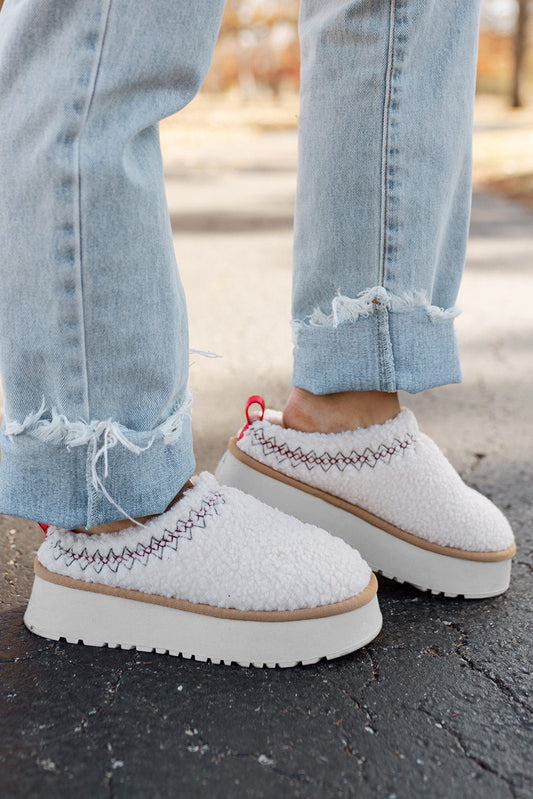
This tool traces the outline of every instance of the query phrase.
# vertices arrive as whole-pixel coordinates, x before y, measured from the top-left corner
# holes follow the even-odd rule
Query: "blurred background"
[[[202,91],[185,113],[179,114],[181,138],[197,136],[201,140],[225,129],[263,130],[296,127],[299,62],[298,33],[298,0],[227,0],[219,39],[210,71]],[[506,194],[533,207],[533,114],[533,0],[483,0],[479,53],[474,176],[475,183]],[[167,121],[162,144],[177,143],[176,135],[169,137]]]
[[[298,35],[298,0],[227,0],[223,22],[211,69],[200,95],[179,117],[163,124],[163,144],[177,144],[177,138],[201,140],[231,133],[290,129],[297,127],[299,58]],[[478,69],[475,143],[475,183],[533,205],[533,0],[483,0]],[[167,131],[174,126],[178,127],[170,137]]]
[[[298,84],[299,57],[297,33],[298,0],[227,0],[222,29],[210,74],[204,87],[209,91],[227,90],[238,86],[243,96],[250,97],[266,90],[275,95],[285,89],[296,89]],[[531,42],[531,32],[529,20],[533,6],[532,0],[484,0],[483,6],[479,64],[479,88],[481,92],[508,96],[513,106],[522,106],[526,101],[527,94],[533,89],[533,54],[528,46]]]

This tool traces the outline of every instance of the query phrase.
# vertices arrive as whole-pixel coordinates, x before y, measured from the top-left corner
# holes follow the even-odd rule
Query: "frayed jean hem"
[[[344,391],[364,391],[373,390],[392,392],[399,390],[415,393],[441,385],[462,382],[462,375],[453,319],[445,314],[431,316],[427,308],[394,311],[379,305],[369,315],[359,315],[355,321],[341,323],[336,326],[326,323],[321,325],[297,322],[294,326],[295,339],[293,385],[316,394],[326,394]]]
[[[76,527],[91,527],[123,518],[134,518],[163,512],[195,470],[190,419],[190,405],[188,398],[160,425],[152,431],[131,431],[110,420],[87,423],[71,422],[42,408],[21,423],[5,420],[0,433],[1,462],[0,467],[0,513],[29,519],[69,529]]]

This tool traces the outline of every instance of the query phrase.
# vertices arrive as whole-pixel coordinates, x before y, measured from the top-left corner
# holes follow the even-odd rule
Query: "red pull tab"
[[[47,531],[50,525],[42,523],[38,523],[38,524],[41,528],[46,538],[47,534]]]
[[[241,430],[237,439],[240,440],[245,432],[253,421],[259,420],[263,421],[265,410],[265,400],[259,395],[253,395],[248,398],[245,409],[246,418],[247,422]],[[250,410],[251,406],[258,404],[261,409],[261,415],[250,414]]]

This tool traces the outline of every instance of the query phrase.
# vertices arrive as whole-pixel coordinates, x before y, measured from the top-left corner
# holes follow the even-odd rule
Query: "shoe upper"
[[[513,533],[505,517],[491,501],[466,485],[434,442],[419,430],[415,416],[405,408],[399,415],[383,424],[335,434],[306,433],[282,427],[280,413],[267,411],[264,419],[253,421],[244,431],[237,444],[248,455],[280,472],[360,507],[403,530],[438,545],[469,551],[489,552],[505,550],[514,543]]]
[[[212,475],[205,472],[198,477],[195,485],[168,511],[145,525],[129,527],[121,532],[89,535],[49,526],[46,539],[38,550],[38,559],[47,569],[76,579],[224,608],[263,611],[311,608],[344,601],[361,593],[368,586],[372,571],[358,553],[343,541],[316,527],[299,521],[234,488],[220,486]]]

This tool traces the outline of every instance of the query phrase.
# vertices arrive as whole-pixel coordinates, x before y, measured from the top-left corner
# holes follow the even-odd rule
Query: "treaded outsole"
[[[170,655],[205,662],[230,664],[235,663],[244,667],[291,667],[299,664],[310,665],[322,659],[330,660],[351,653],[364,646],[376,637],[381,629],[382,617],[376,595],[359,608],[339,614],[310,619],[281,622],[266,622],[235,620],[194,613],[98,592],[80,590],[44,580],[36,575],[24,622],[30,631],[44,638],[74,644]]]
[[[152,648],[140,646],[87,640],[55,636],[50,634],[44,635],[36,630],[28,628],[33,633],[59,643],[67,643],[71,645],[79,645],[100,648],[104,648],[128,651],[135,651],[152,654],[166,655],[204,663],[210,663],[214,665],[236,665],[246,668],[291,668],[299,665],[304,666],[312,665],[324,660],[329,661],[349,654],[356,650],[349,648],[345,651],[303,660],[268,662],[260,661],[248,661],[224,659],[191,654],[187,652],[153,647]]]
[[[399,584],[411,586],[425,593],[430,593],[434,596],[443,596],[447,598],[460,598],[469,599],[484,598],[466,594],[468,593],[454,593],[437,590],[429,586],[425,586],[399,578],[389,573],[386,573],[382,570],[375,570],[375,573]]]

